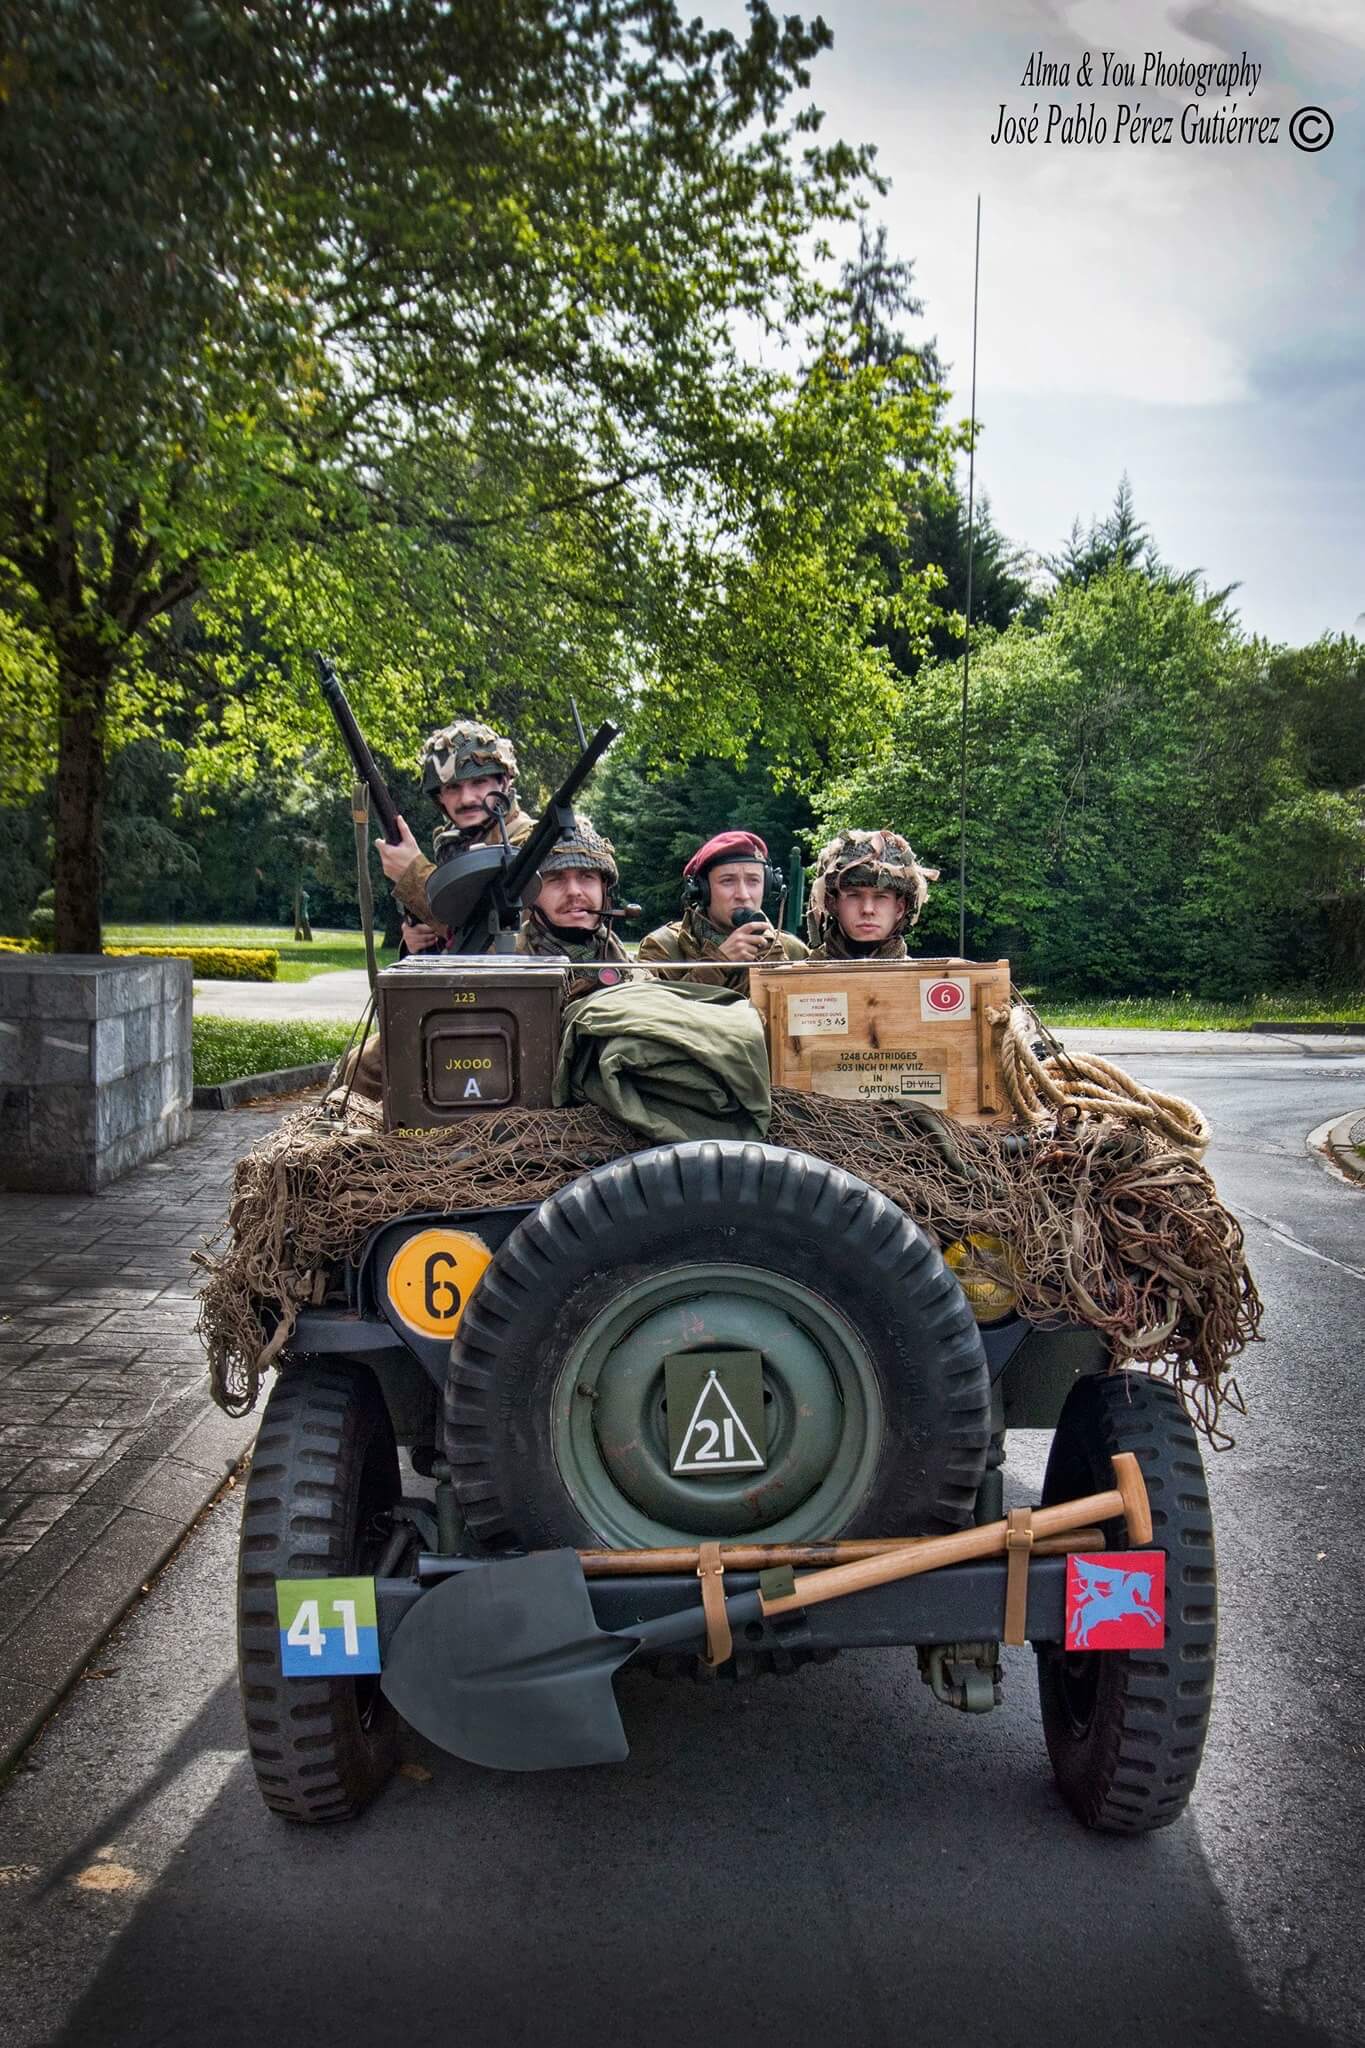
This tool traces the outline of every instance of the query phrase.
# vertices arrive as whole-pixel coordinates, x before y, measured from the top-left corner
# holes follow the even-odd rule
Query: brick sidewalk
[[[194,1332],[194,1247],[223,1220],[232,1164],[288,1112],[270,1109],[195,1115],[190,1140],[93,1197],[0,1194],[0,1768],[13,1759],[150,1572],[156,1569],[246,1450],[258,1417],[233,1422],[209,1402],[203,1353]]]

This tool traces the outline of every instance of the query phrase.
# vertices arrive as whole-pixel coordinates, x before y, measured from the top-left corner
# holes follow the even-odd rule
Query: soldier
[[[427,736],[419,755],[422,789],[435,802],[445,821],[435,833],[434,849],[464,852],[475,846],[500,844],[499,813],[510,844],[520,846],[533,830],[533,821],[516,804],[517,755],[509,739],[480,723],[464,719]],[[399,816],[400,842],[377,841],[381,865],[399,901],[417,921],[404,927],[403,951],[407,955],[445,950],[453,934],[433,917],[425,887],[436,863],[426,859],[405,820]],[[382,1092],[382,1052],[377,1031],[352,1056],[341,1080],[350,1091],[378,1101]]]
[[[576,813],[573,825],[561,833],[539,870],[540,888],[535,901],[524,918],[517,939],[518,952],[576,962],[625,962],[628,957],[613,933],[607,917],[619,876],[612,843],[596,831],[590,818]],[[590,974],[570,979],[566,1000],[595,991],[603,977]]]
[[[434,800],[444,819],[435,836],[434,850],[464,852],[477,845],[499,845],[498,810],[503,811],[503,827],[513,848],[523,844],[534,823],[516,804],[515,781],[519,766],[510,740],[483,724],[464,719],[429,735],[421,748],[422,791]],[[407,951],[439,950],[449,941],[449,930],[434,919],[425,889],[435,863],[426,859],[405,821],[399,817],[400,843],[377,842],[381,864],[399,902],[418,920],[405,931]]]
[[[820,850],[809,900],[807,923],[812,959],[864,959],[897,960],[908,957],[904,933],[917,922],[927,897],[929,881],[938,879],[939,870],[921,867],[907,839],[894,832],[845,829]]]
[[[683,918],[651,933],[641,942],[637,955],[642,962],[720,962],[717,967],[698,966],[679,978],[719,984],[748,994],[748,967],[754,962],[804,959],[807,949],[797,937],[775,930],[761,910],[765,887],[779,880],[769,863],[767,845],[757,834],[736,830],[715,835],[692,856],[683,869]]]

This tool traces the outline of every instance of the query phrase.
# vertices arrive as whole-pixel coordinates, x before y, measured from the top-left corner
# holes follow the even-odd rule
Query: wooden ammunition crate
[[[750,996],[765,1021],[773,1085],[855,1102],[894,1101],[937,1108],[963,1122],[992,1122],[1010,1114],[1000,1070],[1001,1024],[991,1025],[987,1012],[1009,1010],[1009,962],[984,963],[918,958],[900,962],[838,961],[755,966],[750,973]]]

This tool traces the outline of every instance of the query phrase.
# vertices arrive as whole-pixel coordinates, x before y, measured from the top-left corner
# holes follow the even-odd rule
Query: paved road
[[[764,2043],[827,2038],[846,2048],[896,2048],[922,2037],[963,2044],[1347,2043],[1365,2038],[1358,1942],[1362,1826],[1361,1323],[1365,1300],[1365,1194],[1332,1178],[1303,1151],[1306,1132],[1365,1100],[1365,1057],[1325,1048],[1319,1056],[1152,1059],[1143,1076],[1203,1101],[1219,1132],[1213,1163],[1225,1195],[1243,1216],[1267,1307],[1266,1336],[1243,1370],[1252,1412],[1213,1471],[1224,1587],[1224,1649],[1213,1731],[1194,1809],[1176,1828],[1138,1844],[1086,1836],[1060,1810],[1045,1762],[1026,1651],[1007,1652],[1007,1706],[983,1722],[953,1715],[931,1702],[909,1654],[845,1656],[822,1670],[736,1692],[626,1677],[620,1684],[634,1754],[621,1769],[516,1778],[480,1773],[413,1741],[407,1771],[360,1824],[332,1831],[292,1830],[261,1810],[241,1754],[229,1618],[236,1496],[215,1511],[115,1638],[0,1800],[0,1967],[11,1989],[0,2010],[3,2048],[192,2043],[409,2044]],[[1021,1488],[1037,1481],[1043,1440],[1017,1436],[1010,1466]]]
[[[193,986],[194,1014],[276,1022],[309,1021],[352,1022],[365,1008],[370,994],[367,976],[363,969],[327,971],[308,980],[259,983],[197,978]]]

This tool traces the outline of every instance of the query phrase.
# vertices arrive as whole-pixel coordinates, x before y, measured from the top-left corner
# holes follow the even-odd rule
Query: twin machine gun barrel
[[[579,757],[520,850],[511,848],[500,820],[506,799],[492,809],[499,822],[501,843],[461,849],[450,841],[438,850],[437,865],[426,886],[432,915],[455,935],[451,950],[464,953],[512,952],[524,904],[535,900],[537,870],[560,835],[574,824],[573,799],[619,732],[605,721],[582,747]],[[391,844],[399,843],[398,813],[330,661],[316,653],[321,688],[358,776],[368,784],[374,809]]]

